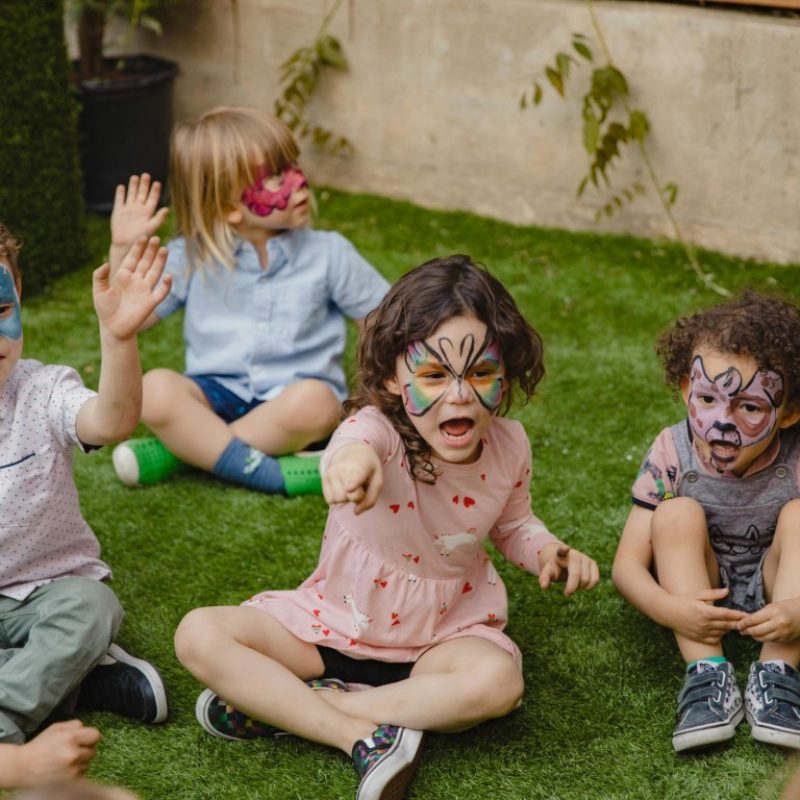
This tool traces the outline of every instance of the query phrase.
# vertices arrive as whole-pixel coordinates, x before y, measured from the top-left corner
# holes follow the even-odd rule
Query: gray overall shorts
[[[728,596],[719,604],[752,613],[765,605],[762,566],[767,549],[771,545],[780,511],[787,502],[800,495],[797,483],[797,463],[800,456],[800,430],[792,428],[780,432],[780,451],[773,464],[758,473],[742,478],[717,477],[704,471],[692,446],[687,422],[683,421],[671,427],[679,458],[681,477],[678,496],[693,498],[701,504],[705,512],[710,542],[718,560],[722,585],[730,590]]]

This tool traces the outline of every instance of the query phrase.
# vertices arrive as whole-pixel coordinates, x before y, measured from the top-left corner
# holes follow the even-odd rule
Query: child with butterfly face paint
[[[670,383],[680,392],[688,412],[685,420],[661,432],[648,453],[633,488],[633,504],[614,562],[613,577],[618,590],[641,611],[674,631],[679,649],[687,663],[685,686],[678,699],[678,721],[673,734],[674,749],[683,751],[731,739],[746,712],[754,739],[800,750],[800,514],[800,362],[800,311],[796,305],[749,291],[741,298],[680,320],[660,339],[659,350]],[[751,665],[744,702],[722,647],[722,637],[735,630],[762,643],[758,659]]]
[[[384,800],[404,795],[420,756],[423,731],[455,732],[509,713],[519,704],[523,690],[520,650],[503,631],[508,618],[506,590],[482,543],[489,538],[510,562],[538,576],[542,589],[564,579],[566,595],[595,586],[599,578],[596,562],[558,540],[530,510],[531,455],[529,441],[521,423],[502,418],[516,390],[528,400],[543,375],[541,340],[499,282],[463,255],[426,263],[401,278],[366,322],[359,349],[359,388],[323,457],[325,497],[331,506],[318,566],[296,591],[263,591],[239,607],[199,608],[185,617],[176,634],[177,657],[208,687],[197,700],[197,719],[209,733],[231,739],[272,737],[279,728],[351,753],[360,782],[356,800]],[[356,692],[350,682],[372,686]]]
[[[168,477],[183,462],[210,472],[219,478],[261,491],[293,495],[321,491],[317,457],[298,458],[289,455],[304,448],[319,449],[336,426],[347,394],[342,364],[347,318],[360,322],[384,296],[389,284],[337,233],[310,229],[311,198],[307,180],[297,165],[299,150],[291,133],[281,121],[252,109],[222,107],[177,127],[172,142],[171,184],[179,237],[170,243],[166,272],[173,277],[172,291],[142,328],[147,328],[179,309],[184,309],[185,375],[159,368],[145,374],[143,420],[158,438],[135,439],[115,449],[114,464],[120,478],[129,485],[148,485]],[[112,239],[110,259],[113,268],[137,235],[153,233],[164,220],[167,209],[157,210],[161,187],[145,175],[132,177],[127,188],[119,186],[111,219]]]

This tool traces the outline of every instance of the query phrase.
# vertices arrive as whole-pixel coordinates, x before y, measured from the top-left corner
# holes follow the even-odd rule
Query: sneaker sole
[[[356,800],[402,800],[414,778],[418,768],[422,753],[423,731],[403,727],[394,744],[384,756],[386,758],[391,755],[397,756],[396,763],[381,770],[379,762],[373,771],[368,771],[362,780],[357,791]]]
[[[131,448],[124,444],[120,444],[112,451],[112,464],[116,474],[120,481],[129,488],[139,488],[139,466],[136,457]]]
[[[744,710],[740,709],[733,718],[731,722],[723,725],[691,731],[673,736],[672,741],[673,747],[676,752],[682,752],[728,741],[735,736],[736,728],[744,717]]]
[[[154,719],[145,721],[155,723],[162,723],[167,720],[168,706],[165,688],[160,675],[156,669],[146,661],[132,656],[116,644],[112,643],[108,649],[108,654],[121,663],[132,666],[141,671],[147,678],[152,688],[156,705],[156,713]]]
[[[758,724],[748,711],[747,716],[747,720],[750,725],[752,738],[763,743],[797,750],[800,749],[800,733],[793,733],[781,729],[773,728]]]

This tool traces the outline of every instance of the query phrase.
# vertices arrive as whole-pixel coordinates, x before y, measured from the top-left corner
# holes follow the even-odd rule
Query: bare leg
[[[763,574],[766,598],[768,603],[800,597],[800,500],[793,500],[786,504],[780,513],[772,545],[769,549],[763,565]],[[800,640],[786,642],[763,642],[760,657],[761,661],[779,659],[785,661],[796,668],[800,662]]]
[[[310,740],[339,748],[349,755],[355,742],[370,736],[380,721],[367,712],[362,716],[346,713],[326,703],[323,697],[328,692],[317,692],[306,686],[303,680],[321,675],[324,667],[315,645],[300,640],[269,615],[257,609],[248,607],[212,607],[196,609],[185,616],[175,634],[176,654],[183,665],[205,685],[238,709],[257,719],[265,721]]]
[[[657,506],[653,515],[651,531],[651,539],[658,582],[666,591],[676,595],[697,593],[720,585],[719,567],[709,541],[705,515],[702,506],[691,498],[674,498]],[[723,655],[721,642],[711,645],[691,640],[679,634],[674,634],[681,653],[686,662],[706,657]]]
[[[259,406],[229,426],[215,414],[198,385],[184,375],[165,369],[155,369],[144,375],[143,421],[179,459],[209,472],[235,435],[247,444],[270,455],[280,455],[295,451],[331,433],[336,426],[342,407],[329,387],[319,380],[304,380],[290,386],[275,399]]]
[[[416,663],[409,679],[363,691],[347,693],[321,692],[323,700],[353,717],[370,716],[384,722],[416,729],[443,732],[453,732],[466,729],[486,720],[506,715],[519,705],[523,691],[523,679],[519,668],[507,652],[491,642],[477,637],[464,637],[439,644],[424,653]]]

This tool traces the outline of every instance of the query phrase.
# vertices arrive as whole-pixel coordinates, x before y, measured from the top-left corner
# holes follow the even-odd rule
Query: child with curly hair
[[[800,506],[800,341],[800,310],[795,304],[748,290],[738,299],[678,320],[660,339],[657,350],[670,385],[680,392],[688,411],[687,419],[661,431],[647,455],[633,487],[633,506],[624,529],[613,566],[613,581],[622,595],[651,619],[673,630],[687,667],[684,686],[678,697],[678,720],[671,740],[676,751],[688,750],[731,739],[745,712],[755,740],[800,749]],[[732,667],[723,653],[722,638],[733,630],[761,642],[760,657],[751,665],[743,704]]]
[[[538,576],[542,589],[563,578],[567,595],[596,585],[599,575],[594,560],[558,540],[530,510],[531,450],[521,423],[500,416],[510,405],[515,389],[527,400],[544,374],[540,336],[522,316],[505,287],[463,255],[430,261],[405,275],[367,319],[359,350],[360,384],[348,417],[337,429],[323,459],[325,496],[331,506],[316,569],[295,591],[264,591],[238,607],[197,608],[184,618],[175,634],[178,658],[207,687],[196,703],[198,721],[209,733],[232,740],[274,736],[277,728],[338,748],[351,756],[360,781],[356,800],[400,800],[409,785],[421,753],[423,731],[456,732],[510,713],[522,699],[521,651],[503,631],[508,617],[506,589],[482,543],[489,538],[510,562]],[[356,692],[351,682],[371,687]]]

